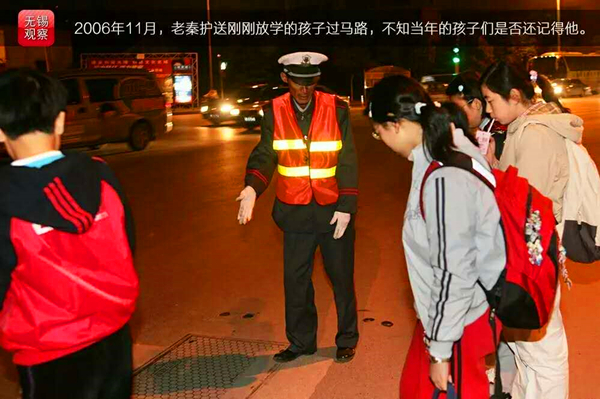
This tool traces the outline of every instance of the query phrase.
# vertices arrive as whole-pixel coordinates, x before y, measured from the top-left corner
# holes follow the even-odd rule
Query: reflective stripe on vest
[[[306,149],[306,146],[303,139],[297,139],[295,140],[274,140],[273,143],[273,149],[277,151],[288,150],[297,150]]]
[[[336,141],[314,141],[310,143],[310,152],[331,152],[340,151],[342,148],[342,140]],[[273,140],[273,148],[275,151],[294,150],[301,150],[307,148],[304,142],[304,140],[300,139],[294,140]]]
[[[332,177],[336,176],[336,166],[326,169],[311,169],[307,166],[297,167],[286,167],[278,164],[278,171],[280,175],[288,177],[306,177],[310,176],[311,179],[320,179]]]
[[[333,152],[338,151],[342,149],[342,140],[336,141],[314,141],[310,143],[310,152]]]

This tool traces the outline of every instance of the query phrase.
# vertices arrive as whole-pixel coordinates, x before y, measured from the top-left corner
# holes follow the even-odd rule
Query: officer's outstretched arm
[[[252,219],[252,213],[256,199],[265,191],[268,186],[277,165],[277,155],[273,147],[273,113],[269,103],[264,109],[264,116],[261,125],[261,139],[250,155],[247,165],[245,179],[245,187],[236,200],[240,202],[240,208],[238,214],[238,220],[240,224],[245,224]]]

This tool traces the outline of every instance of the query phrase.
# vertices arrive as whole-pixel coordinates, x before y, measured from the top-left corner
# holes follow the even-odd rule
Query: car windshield
[[[229,98],[238,100],[251,101],[256,101],[260,100],[262,91],[263,91],[263,87],[245,87],[247,88],[242,88],[232,94]]]
[[[448,86],[443,83],[435,82],[430,82],[426,83],[422,83],[424,87],[428,93],[443,94],[445,93],[447,87]]]
[[[284,86],[279,86],[281,87],[268,87],[263,90],[261,98],[262,101],[268,101],[280,96],[288,92],[289,91],[288,87]]]

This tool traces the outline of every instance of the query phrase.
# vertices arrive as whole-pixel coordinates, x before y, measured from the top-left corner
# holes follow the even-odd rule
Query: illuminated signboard
[[[175,94],[175,103],[190,103],[192,100],[192,77],[189,75],[175,75],[174,78],[174,85],[173,83]]]

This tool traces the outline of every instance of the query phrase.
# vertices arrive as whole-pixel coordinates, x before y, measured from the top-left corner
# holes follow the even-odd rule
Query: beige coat
[[[569,161],[565,139],[577,143],[581,142],[583,130],[583,121],[578,116],[566,113],[557,114],[553,104],[537,104],[532,107],[533,112],[529,112],[512,122],[508,128],[506,141],[500,161],[500,170],[506,170],[510,165],[518,168],[520,176],[527,178],[530,184],[553,201],[553,210],[555,218],[559,223],[562,219],[563,199],[569,175]]]

